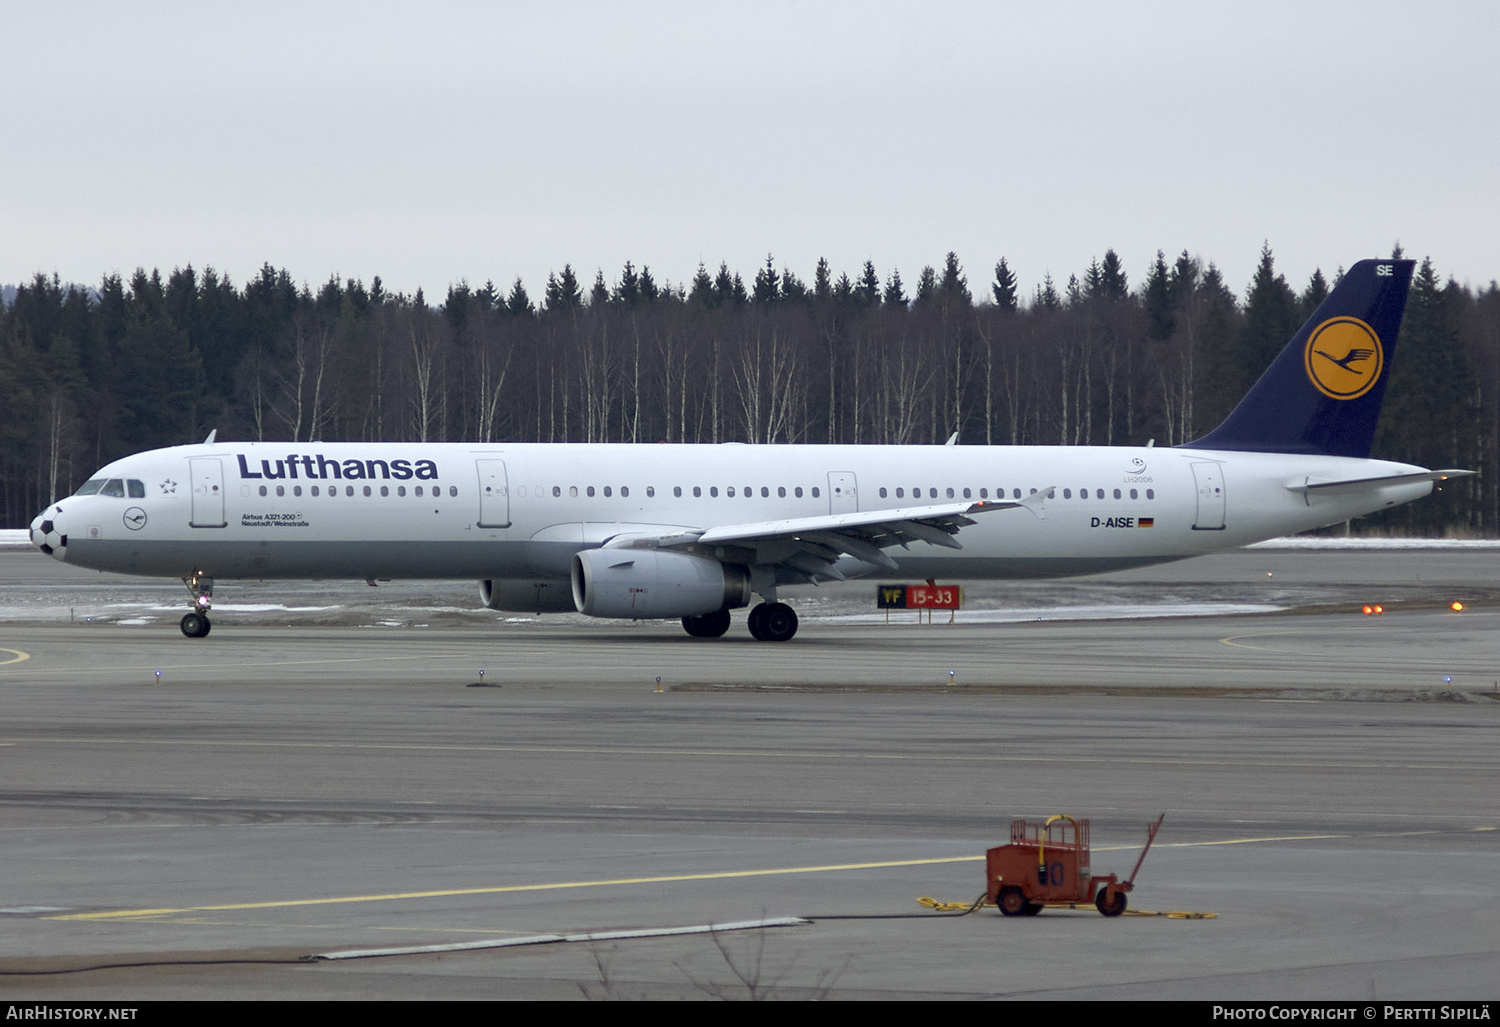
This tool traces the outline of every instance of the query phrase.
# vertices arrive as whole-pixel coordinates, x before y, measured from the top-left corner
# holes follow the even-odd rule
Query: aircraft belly
[[[1171,555],[1018,556],[1008,557],[914,557],[898,558],[899,570],[895,572],[878,572],[880,576],[897,580],[930,578],[949,581],[962,580],[1010,580],[1071,577],[1125,570],[1183,559],[1195,554],[1186,553]]]
[[[519,544],[486,540],[443,541],[431,540],[375,541],[364,540],[318,541],[282,540],[275,542],[196,539],[188,543],[172,540],[81,540],[70,545],[69,562],[96,569],[129,574],[176,577],[199,571],[221,579],[340,578],[442,578],[449,579],[534,576],[527,568]]]

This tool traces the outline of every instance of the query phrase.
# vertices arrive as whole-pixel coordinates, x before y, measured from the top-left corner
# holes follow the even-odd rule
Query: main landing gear
[[[756,606],[749,612],[748,625],[752,637],[760,641],[781,642],[791,640],[798,628],[798,619],[794,610],[788,605],[777,602],[766,602]],[[700,616],[682,616],[682,625],[690,636],[702,638],[719,638],[727,632],[731,623],[731,615],[729,609],[722,609],[716,612]]]
[[[731,616],[728,609],[722,609],[717,612],[701,616],[683,616],[682,622],[684,628],[692,637],[717,638],[725,634],[730,626]]]
[[[183,579],[185,585],[193,596],[191,604],[192,610],[181,618],[180,629],[185,636],[191,638],[202,638],[207,636],[212,628],[208,613],[212,605],[213,579],[197,571]]]
[[[756,640],[778,642],[788,641],[795,635],[798,628],[798,619],[794,610],[786,604],[778,602],[760,603],[751,609],[748,620],[749,631]]]

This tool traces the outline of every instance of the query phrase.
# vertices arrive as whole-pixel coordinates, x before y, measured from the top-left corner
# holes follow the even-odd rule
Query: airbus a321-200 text
[[[522,612],[575,611],[598,618],[679,618],[691,636],[721,637],[737,608],[749,607],[748,630],[759,641],[787,641],[797,632],[797,614],[779,598],[787,587],[897,572],[915,579],[1005,579],[1081,575],[1178,560],[1339,522],[1425,496],[1444,478],[1465,473],[1370,459],[1370,450],[1412,274],[1412,261],[1389,259],[1356,263],[1222,425],[1196,441],[1174,447],[271,443],[214,442],[150,451],[115,461],[33,521],[32,540],[45,552],[69,564],[126,574],[181,577],[191,593],[182,634],[206,637],[215,579],[474,579],[486,607]]]

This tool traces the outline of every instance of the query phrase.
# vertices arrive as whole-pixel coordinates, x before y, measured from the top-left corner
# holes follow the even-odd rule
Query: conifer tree
[[[990,285],[996,306],[1002,311],[1015,312],[1018,308],[1018,290],[1016,277],[1008,267],[1006,260],[1002,256],[995,268],[995,281]]]
[[[904,290],[899,270],[894,268],[888,278],[883,294],[883,303],[888,307],[905,309],[909,302]]]
[[[1170,272],[1165,262],[1163,251],[1158,250],[1155,261],[1149,269],[1143,290],[1143,302],[1148,318],[1148,337],[1164,342],[1171,338],[1176,328],[1179,293],[1173,286]]]
[[[859,300],[865,307],[876,307],[880,304],[881,289],[879,279],[872,261],[867,260],[864,265],[862,274],[855,292]]]

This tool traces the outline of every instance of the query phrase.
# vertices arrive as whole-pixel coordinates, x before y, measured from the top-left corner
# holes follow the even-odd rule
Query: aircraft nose
[[[66,560],[67,534],[62,522],[61,507],[54,507],[38,515],[30,525],[31,540],[41,551],[59,560]]]

